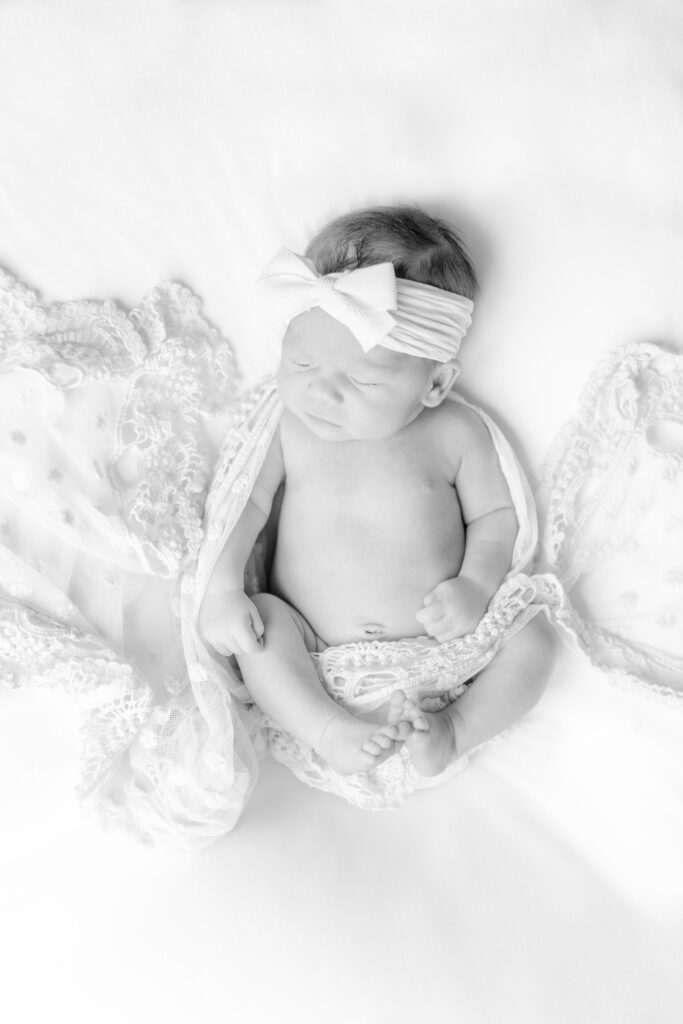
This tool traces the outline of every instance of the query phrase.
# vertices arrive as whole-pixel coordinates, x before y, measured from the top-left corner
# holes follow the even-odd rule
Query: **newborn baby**
[[[505,728],[532,706],[544,688],[550,665],[550,639],[539,615],[510,640],[455,703],[435,714],[424,712],[400,690],[372,721],[354,716],[337,704],[322,687],[309,653],[355,640],[392,640],[425,634],[439,643],[474,631],[510,567],[518,522],[490,433],[478,415],[466,405],[446,400],[460,369],[454,358],[469,323],[476,276],[456,234],[448,226],[413,208],[381,208],[344,216],[324,229],[307,248],[307,260],[283,249],[261,277],[264,296],[287,323],[277,383],[284,412],[250,498],[216,566],[200,612],[200,632],[218,653],[236,656],[245,685],[262,711],[343,774],[369,770],[404,742],[419,773],[436,775],[458,756]],[[280,494],[282,498],[268,592],[249,598],[243,589],[245,563]]]

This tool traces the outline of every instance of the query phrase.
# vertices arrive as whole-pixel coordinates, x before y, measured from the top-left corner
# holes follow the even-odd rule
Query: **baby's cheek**
[[[401,411],[395,407],[389,406],[388,408],[384,407],[375,410],[374,415],[374,422],[377,436],[381,438],[389,438],[400,432],[406,425],[406,417],[401,415]]]
[[[281,371],[276,375],[276,384],[281,401],[286,408],[291,408],[295,403],[296,393],[296,389],[293,385],[290,376]]]

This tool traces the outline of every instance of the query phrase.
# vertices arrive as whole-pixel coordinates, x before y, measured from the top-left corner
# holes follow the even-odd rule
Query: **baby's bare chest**
[[[305,518],[318,518],[338,528],[342,521],[366,527],[376,525],[390,530],[396,525],[412,523],[417,532],[444,514],[452,511],[457,498],[453,482],[453,469],[447,457],[425,434],[416,432],[412,435],[375,442],[324,443],[314,439],[286,438],[283,447],[286,477],[285,504]]]

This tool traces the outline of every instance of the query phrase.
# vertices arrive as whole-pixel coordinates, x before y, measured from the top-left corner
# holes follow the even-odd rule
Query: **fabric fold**
[[[227,342],[202,318],[198,299],[180,285],[163,283],[130,315],[111,302],[64,303],[43,307],[31,291],[0,274],[0,463],[6,485],[0,495],[0,678],[8,690],[39,683],[71,693],[82,710],[80,795],[87,811],[145,841],[198,849],[234,828],[256,782],[260,759],[272,754],[304,782],[369,809],[398,806],[423,784],[404,750],[371,772],[341,777],[254,707],[233,661],[212,654],[198,634],[197,617],[211,571],[246,502],[282,413],[273,377],[240,396],[234,356]],[[425,638],[345,644],[312,656],[323,687],[354,714],[374,714],[398,685],[434,711],[457,698],[506,641],[540,611],[616,683],[683,709],[683,543],[683,358],[652,344],[617,349],[592,375],[578,413],[551,449],[540,495],[540,550],[532,567],[537,531],[532,495],[510,446],[489,416],[473,407],[490,432],[518,514],[519,532],[510,571],[474,634],[444,644]],[[261,537],[248,561],[244,586],[251,594],[265,587],[266,537]],[[464,768],[463,758],[430,786]]]

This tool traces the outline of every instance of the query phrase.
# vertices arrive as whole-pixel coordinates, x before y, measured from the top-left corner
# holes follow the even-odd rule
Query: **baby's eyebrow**
[[[364,359],[363,362],[358,364],[358,369],[362,365],[363,368],[371,371],[392,373],[398,370],[403,364],[400,353],[390,353],[390,350],[384,350],[383,356],[389,356],[389,359],[383,358],[378,359],[374,358],[371,351]]]
[[[293,352],[298,355],[311,358],[311,352],[309,347],[306,342],[298,338],[294,337],[295,338],[288,338],[283,341],[282,348]]]

